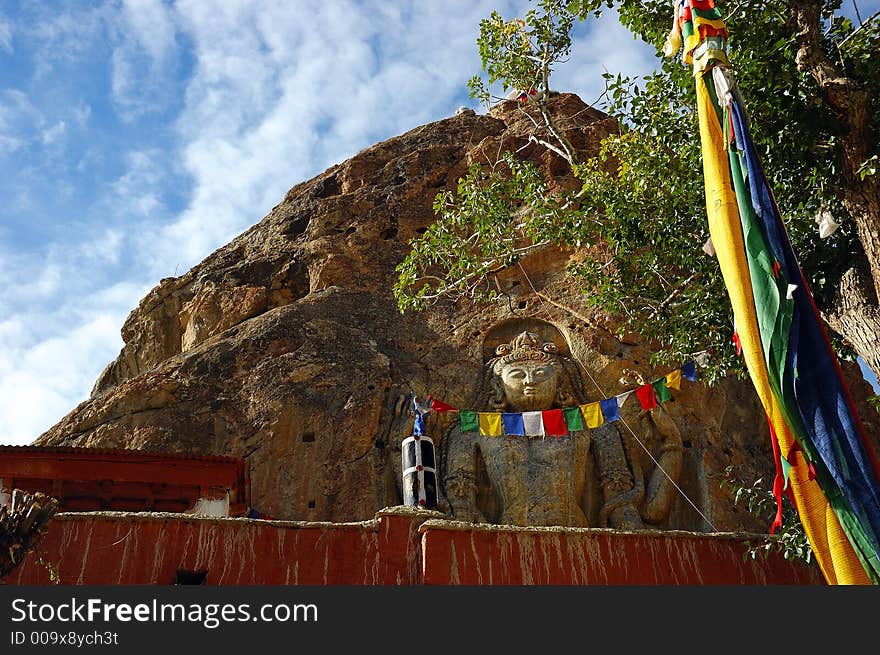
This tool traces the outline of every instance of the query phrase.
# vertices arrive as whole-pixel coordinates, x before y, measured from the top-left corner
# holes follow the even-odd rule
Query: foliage
[[[47,571],[49,583],[55,585],[60,585],[61,583],[60,576],[56,565],[41,555],[38,559],[38,564]]]
[[[812,548],[800,522],[797,512],[787,498],[783,496],[782,526],[777,533],[757,543],[747,541],[747,551],[744,555],[744,559],[755,559],[760,555],[766,556],[773,552],[779,552],[787,559],[801,559],[808,563],[812,562]],[[750,513],[763,520],[772,521],[776,514],[776,502],[771,491],[766,488],[761,477],[749,485],[734,476],[732,465],[725,468],[725,478],[720,485],[733,491],[735,504],[743,503]]]
[[[492,272],[514,263],[519,257],[548,244],[547,233],[570,220],[576,220],[578,215],[565,206],[560,199],[548,195],[547,184],[533,164],[517,159],[512,153],[505,153],[493,170],[474,164],[460,181],[455,192],[445,191],[438,194],[433,208],[440,217],[414,244],[412,252],[398,268],[399,277],[394,288],[400,308],[421,308],[435,299],[452,292],[471,298],[492,299],[496,291],[488,284]]]
[[[541,0],[538,9],[529,9],[524,19],[505,20],[498,12],[493,11],[490,17],[481,21],[480,32],[477,43],[483,67],[488,76],[488,85],[499,81],[504,92],[510,89],[526,90],[532,88],[538,90],[547,89],[547,82],[554,67],[569,55],[571,47],[571,32],[576,16],[564,8],[567,3],[556,0]],[[490,99],[488,88],[480,76],[474,76],[468,83],[472,97],[477,97],[488,103]]]
[[[661,345],[654,364],[679,362],[705,348],[714,354],[706,376],[710,381],[732,370],[743,373],[731,342],[732,316],[716,261],[702,252],[707,234],[693,81],[690,70],[677,60],[664,59],[656,72],[638,80],[607,73],[603,109],[618,120],[619,130],[604,140],[598,157],[582,162],[549,112],[550,73],[570,55],[572,24],[615,6],[624,25],[660,51],[671,21],[671,3],[665,0],[611,2],[543,0],[522,19],[506,20],[496,12],[481,23],[478,43],[486,80],[476,77],[469,83],[472,95],[490,103],[489,85],[536,91],[534,99],[521,107],[536,125],[532,138],[566,159],[583,185],[578,191],[551,193],[535,168],[507,153],[494,165],[471,167],[454,192],[439,193],[435,204],[438,220],[413,246],[412,252],[400,266],[395,292],[400,309],[419,309],[443,296],[484,300],[493,296],[492,274],[538,248],[566,245],[588,249],[591,254],[572,268],[594,305],[624,319],[620,331],[635,329]],[[725,19],[731,31],[731,62],[749,112],[754,139],[790,235],[819,307],[831,301],[842,272],[861,252],[854,223],[839,200],[840,191],[849,181],[842,167],[841,118],[830,109],[813,78],[797,70],[795,34],[784,4],[744,0],[733,5]],[[880,19],[858,28],[835,13],[840,0],[824,1],[823,46],[872,97],[880,97],[880,58],[871,55],[880,45]],[[827,240],[819,240],[815,216],[828,210],[842,226]],[[858,171],[862,179],[876,174],[877,154],[871,154]],[[880,111],[871,116],[873,134],[879,133]]]

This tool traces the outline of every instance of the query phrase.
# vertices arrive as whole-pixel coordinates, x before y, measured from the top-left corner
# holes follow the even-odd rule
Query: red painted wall
[[[424,584],[509,585],[709,585],[825,584],[818,567],[785,560],[781,555],[744,561],[745,538],[729,534],[704,534],[684,532],[642,532],[624,533],[601,529],[515,528],[508,526],[477,526],[446,521],[431,520],[422,525],[424,550],[427,554]]]
[[[207,570],[206,585],[299,584],[303,585],[498,584],[824,584],[817,569],[776,557],[743,562],[744,538],[730,535],[705,535],[689,533],[616,533],[606,530],[519,528],[463,524],[435,518],[438,513],[399,506],[379,512],[373,520],[355,523],[306,523],[139,513],[69,513],[56,515],[38,551],[58,572],[61,584],[173,584],[178,570]],[[10,584],[50,584],[49,573],[34,552],[4,581]]]

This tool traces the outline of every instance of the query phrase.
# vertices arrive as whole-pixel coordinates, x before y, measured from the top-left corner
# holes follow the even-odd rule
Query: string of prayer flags
[[[561,437],[577,431],[597,428],[606,423],[620,420],[619,410],[631,395],[635,394],[644,410],[649,410],[672,399],[671,389],[681,390],[681,380],[696,381],[696,363],[690,360],[681,367],[650,383],[603,400],[566,408],[527,412],[480,412],[472,410],[461,410],[428,396],[427,403],[420,403],[414,397],[412,403],[415,418],[413,434],[421,435],[425,433],[425,416],[432,411],[441,412],[458,412],[459,430],[492,437],[507,436],[543,436]]]

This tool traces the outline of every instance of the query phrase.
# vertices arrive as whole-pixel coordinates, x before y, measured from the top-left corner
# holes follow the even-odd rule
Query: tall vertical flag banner
[[[663,52],[672,57],[683,47],[683,61],[694,66],[709,233],[733,309],[738,345],[768,418],[776,467],[774,493],[780,506],[784,491],[792,499],[826,581],[830,584],[879,584],[880,575],[880,467],[856,413],[839,366],[794,253],[769,184],[757,156],[742,99],[732,75],[726,53],[729,32],[713,0],[674,0],[674,23]]]

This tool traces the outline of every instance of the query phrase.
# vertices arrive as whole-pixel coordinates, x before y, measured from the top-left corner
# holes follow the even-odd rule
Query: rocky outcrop
[[[434,221],[432,203],[437,191],[453,187],[472,161],[493,161],[503,149],[519,150],[564,185],[572,183],[560,158],[527,141],[531,122],[509,101],[486,115],[465,113],[423,126],[373,146],[295,188],[257,224],[180,277],[162,279],[131,313],[122,329],[125,347],[99,378],[90,397],[39,438],[38,444],[133,448],[242,456],[250,461],[253,506],[279,519],[342,521],[369,519],[379,508],[400,504],[400,444],[413,425],[405,406],[406,393],[431,394],[461,408],[470,402],[483,360],[482,339],[495,324],[512,317],[533,316],[555,324],[565,336],[573,354],[590,372],[595,400],[623,391],[618,382],[625,367],[639,371],[647,378],[667,372],[651,370],[649,346],[634,338],[622,342],[613,335],[611,319],[595,312],[563,273],[573,253],[558,251],[540,252],[499,276],[504,301],[490,305],[445,302],[424,313],[399,314],[391,294],[395,266],[406,255],[408,241]],[[706,530],[705,516],[717,530],[764,530],[767,526],[736,506],[720,484],[726,465],[734,465],[742,480],[773,477],[767,426],[749,383],[733,380],[712,388],[688,382],[668,409],[680,427],[684,449],[681,485],[688,496],[674,506],[668,527]],[[614,122],[570,94],[554,97],[552,107],[575,146],[592,153]],[[432,416],[428,427],[438,436],[446,432],[449,418]]]

